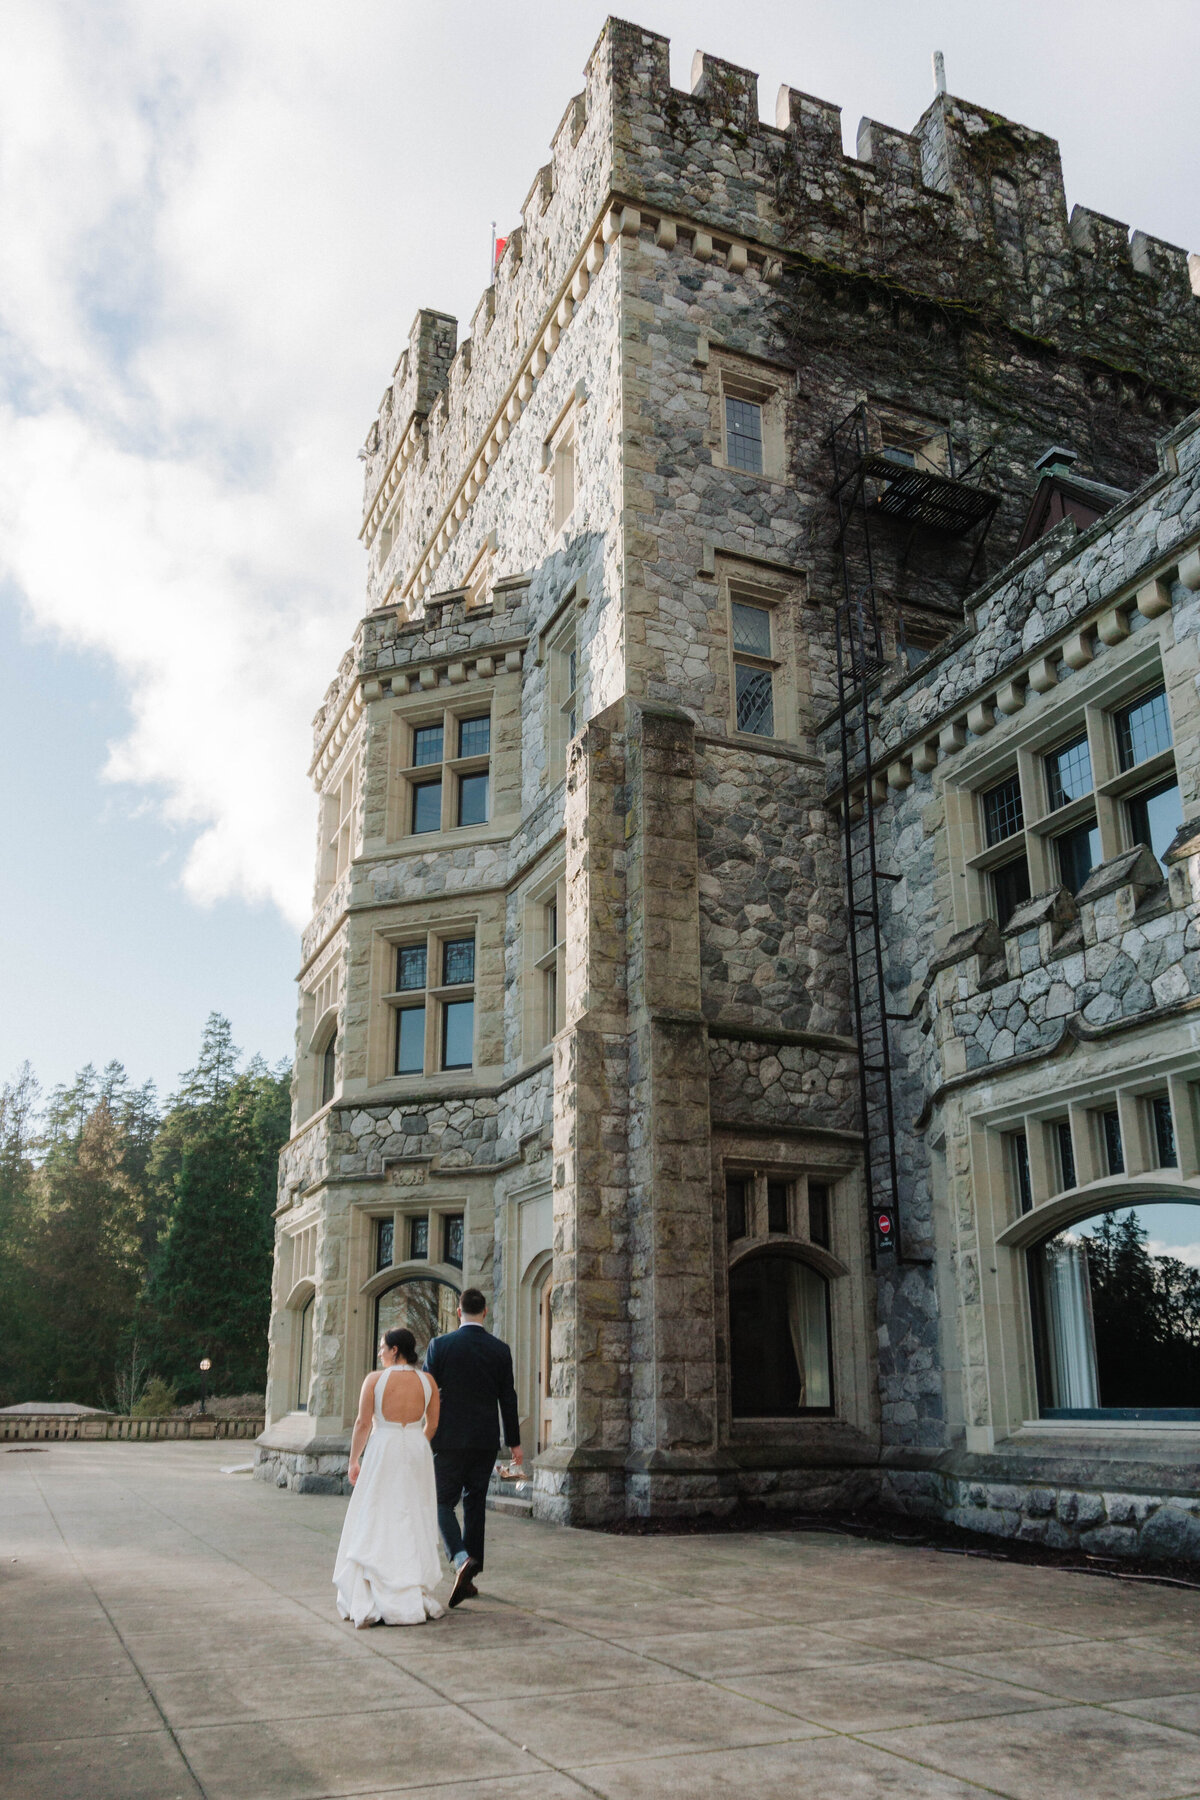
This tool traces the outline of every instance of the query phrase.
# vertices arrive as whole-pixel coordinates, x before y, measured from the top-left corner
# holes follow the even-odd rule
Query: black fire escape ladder
[[[861,512],[861,580],[853,582],[847,540],[852,517],[861,493],[861,471],[868,447],[865,408],[859,406],[830,433],[844,594],[836,609],[836,637],[842,821],[851,999],[858,1054],[860,1110],[864,1137],[864,1172],[870,1223],[872,1261],[905,1261],[902,1238],[894,1097],[880,912],[880,883],[901,878],[878,868],[872,781],[872,697],[878,695],[885,651],[876,597],[870,523],[865,508]]]

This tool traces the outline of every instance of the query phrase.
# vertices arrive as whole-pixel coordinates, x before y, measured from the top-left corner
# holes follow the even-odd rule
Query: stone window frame
[[[1031,1091],[1031,1077],[1020,1080],[1018,1093],[963,1120],[972,1145],[970,1187],[979,1236],[978,1251],[981,1276],[978,1380],[985,1381],[990,1396],[988,1421],[967,1425],[967,1450],[990,1451],[996,1439],[1026,1424],[1039,1424],[1031,1296],[1025,1251],[1093,1213],[1162,1201],[1196,1204],[1200,1220],[1200,1084],[1191,1047],[1119,1072],[1080,1070],[1076,1079],[1060,1069],[1052,1092]],[[1164,1094],[1169,1096],[1176,1141],[1177,1165],[1162,1167],[1157,1161],[1151,1103]],[[1059,1187],[1056,1127],[1065,1121],[1070,1129],[1078,1184],[1069,1190]],[[1118,1111],[1125,1169],[1109,1174],[1103,1115]],[[1032,1204],[1023,1207],[1012,1145],[1025,1138]],[[1111,1428],[1100,1419],[1087,1428],[1105,1432]]]
[[[963,753],[946,777],[947,831],[952,866],[961,878],[954,883],[955,927],[962,928],[996,916],[992,882],[994,872],[1025,855],[1031,895],[1050,892],[1063,885],[1055,844],[1074,829],[1093,822],[1099,833],[1101,863],[1113,859],[1135,844],[1127,808],[1138,794],[1179,776],[1176,754],[1178,735],[1157,634],[1147,634],[1150,639],[1085,683],[1072,683],[1061,695],[1052,688],[1020,723],[988,737],[977,754]],[[1119,765],[1115,714],[1139,697],[1161,686],[1165,689],[1174,745],[1125,771]],[[1092,792],[1051,811],[1045,759],[1071,739],[1086,732],[1093,776]],[[984,819],[984,795],[1014,775],[1020,783],[1023,826],[994,845],[988,845]],[[1051,652],[1046,661],[1057,662],[1058,652]]]
[[[802,600],[801,583],[795,578],[778,580],[718,555],[720,619],[727,649],[727,677],[726,728],[731,739],[744,746],[797,745],[801,740],[795,635],[795,612]],[[737,724],[737,670],[738,663],[772,669],[773,734],[769,736],[742,731]],[[737,600],[770,612],[772,656],[765,659],[734,649],[733,606]]]
[[[522,1046],[526,1062],[544,1053],[565,1023],[565,947],[566,889],[564,866],[560,864],[527,889],[522,904],[523,983]],[[557,938],[552,942],[549,935],[549,915],[552,908],[557,914]],[[551,993],[553,997],[553,1020],[550,1015]]]
[[[718,1210],[725,1256],[725,1342],[731,1343],[727,1276],[741,1263],[766,1255],[777,1255],[805,1262],[822,1276],[826,1284],[831,1407],[807,1409],[781,1417],[735,1416],[732,1412],[732,1366],[726,1362],[726,1397],[731,1429],[740,1438],[764,1429],[770,1433],[844,1417],[845,1396],[857,1386],[856,1373],[843,1366],[849,1353],[846,1334],[850,1301],[850,1270],[840,1251],[850,1249],[852,1170],[822,1164],[733,1155],[721,1159]],[[735,1238],[728,1237],[728,1186],[736,1181],[750,1187],[746,1232]],[[823,1245],[811,1235],[810,1184],[824,1188],[830,1245]],[[787,1186],[788,1231],[770,1230],[770,1188],[777,1185]]]
[[[360,1058],[364,1073],[350,1085],[356,1100],[371,1095],[371,1103],[407,1105],[411,1095],[418,1092],[435,1100],[443,1092],[484,1087],[502,1078],[504,1065],[505,902],[502,890],[494,889],[479,894],[435,896],[382,909],[372,920],[370,934],[361,947],[354,980],[356,991],[362,990],[366,1020],[365,1042]],[[471,1068],[442,1070],[437,1046],[428,1049],[423,1073],[395,1074],[394,1012],[398,1004],[414,997],[415,990],[401,991],[395,987],[397,949],[418,942],[442,941],[473,935],[475,940],[474,1021],[474,1062]],[[437,1000],[445,997],[436,985],[421,991]]]
[[[870,450],[886,456],[891,449],[901,453],[896,459],[899,467],[909,467],[941,475],[948,474],[951,424],[898,405],[894,401],[874,397],[867,399],[867,430]]]
[[[499,696],[491,681],[466,683],[456,690],[437,689],[396,698],[390,724],[389,762],[390,772],[386,843],[407,849],[443,848],[504,834],[498,818],[497,743],[500,709]],[[479,773],[488,774],[488,819],[480,824],[458,825],[456,819],[462,776]],[[415,789],[433,779],[441,782],[441,822],[439,830],[417,833],[412,830]],[[487,754],[463,757],[446,753],[448,748],[456,752],[462,722],[485,715],[489,718],[489,749]],[[442,761],[418,766],[413,761],[414,733],[422,728],[438,725],[443,729]]]
[[[474,1279],[477,1283],[484,1274],[472,1252],[471,1228],[475,1218],[469,1193],[464,1183],[445,1183],[450,1192],[433,1192],[421,1166],[401,1172],[414,1182],[385,1198],[352,1202],[347,1249],[348,1290],[354,1301],[347,1324],[344,1363],[347,1405],[354,1406],[362,1377],[377,1365],[374,1335],[375,1303],[381,1293],[405,1278],[440,1280],[460,1291]],[[405,1260],[377,1271],[374,1266],[377,1222],[382,1217],[394,1218],[396,1241],[407,1246],[407,1220],[414,1214],[429,1214],[432,1240],[433,1218],[462,1213],[464,1220],[464,1268],[431,1259]],[[443,1238],[439,1227],[436,1241],[440,1251]]]
[[[796,380],[794,369],[710,343],[705,387],[709,395],[712,430],[710,435],[714,466],[745,481],[781,484],[788,480],[787,402]],[[727,447],[726,398],[745,401],[761,407],[763,469],[759,472],[742,469],[730,461]]]
[[[320,795],[320,856],[314,906],[319,906],[346,873],[354,857],[354,841],[359,785],[359,745],[356,739],[348,748],[332,772]]]
[[[398,1279],[430,1273],[432,1277],[441,1278],[447,1270],[463,1274],[462,1266],[448,1261],[444,1254],[448,1222],[457,1219],[463,1220],[464,1263],[467,1243],[466,1201],[442,1195],[432,1198],[426,1188],[420,1188],[402,1202],[378,1206],[369,1203],[362,1211],[368,1220],[372,1252],[368,1259],[370,1270],[360,1291],[372,1290],[371,1299]],[[375,1253],[380,1226],[391,1224],[393,1236],[393,1257],[389,1263],[380,1264]],[[422,1256],[412,1254],[412,1225],[419,1220],[427,1221],[428,1253]]]
[[[578,620],[588,601],[587,580],[581,575],[569,587],[538,636],[538,662],[544,670],[546,759],[543,780],[555,785],[565,774],[567,744],[581,727],[586,666]],[[573,654],[575,683],[573,690],[566,685]],[[570,729],[573,712],[575,732]]]
[[[1200,1079],[1189,1064],[1179,1067],[1124,1071],[1116,1078],[1098,1078],[1085,1092],[1065,1101],[1055,1093],[1003,1110],[986,1122],[987,1133],[1001,1142],[1004,1226],[1032,1217],[1052,1202],[1082,1190],[1093,1194],[1101,1211],[1104,1182],[1120,1187],[1138,1178],[1156,1179],[1165,1173],[1188,1178],[1200,1175]],[[1168,1101],[1174,1132],[1176,1163],[1160,1163],[1152,1103],[1164,1098]],[[1111,1173],[1104,1115],[1117,1113],[1124,1168]],[[1024,1138],[1029,1178],[1029,1205],[1024,1204],[1019,1173],[1010,1142]],[[1066,1186],[1058,1140],[1060,1128],[1069,1131],[1076,1183]]]
[[[476,996],[479,948],[476,919],[464,915],[462,921],[443,921],[427,927],[414,926],[409,932],[397,931],[385,934],[392,951],[393,971],[388,989],[381,995],[382,1004],[396,1015],[388,1029],[392,1046],[391,1079],[398,1084],[414,1085],[438,1077],[468,1078],[475,1073],[478,1021]],[[466,1001],[472,1004],[472,1064],[445,1066],[446,1007]],[[395,1066],[398,1053],[399,1014],[417,1010],[416,997],[419,993],[423,1013],[423,1065],[421,1070],[399,1072]],[[450,944],[466,940],[469,935],[475,946],[472,957],[472,981],[448,984],[443,981],[445,949]],[[426,980],[421,989],[397,987],[394,969],[401,949],[423,946],[426,958]]]
[[[323,1060],[330,1041],[340,1039],[342,945],[338,942],[329,948],[315,970],[307,976],[301,994],[299,1031],[300,1047],[297,1063],[299,1114],[302,1121],[307,1122],[331,1103],[340,1090],[342,1069],[335,1067],[335,1089],[328,1101],[322,1096]]]
[[[521,675],[498,670],[489,676],[468,678],[466,666],[460,664],[463,679],[436,686],[435,672],[430,686],[416,681],[412,692],[388,697],[386,718],[388,775],[385,805],[377,809],[384,828],[384,837],[365,839],[366,853],[374,857],[419,854],[493,841],[509,836],[518,823],[521,803]],[[443,758],[443,765],[425,765],[425,772],[411,766],[412,731],[424,725],[480,715],[487,711],[491,720],[489,818],[486,824],[469,826],[444,823],[454,812],[443,773],[443,829],[420,834],[411,832],[413,778],[463,759]]]
[[[554,540],[569,527],[574,519],[579,499],[579,412],[588,399],[585,385],[579,382],[556,417],[543,442],[541,467],[550,480],[550,537]]]

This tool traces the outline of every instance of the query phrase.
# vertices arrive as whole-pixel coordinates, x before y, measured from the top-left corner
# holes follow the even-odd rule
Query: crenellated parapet
[[[774,125],[759,120],[758,77],[750,70],[697,52],[688,94],[671,86],[667,38],[610,18],[587,65],[585,89],[570,103],[462,343],[456,321],[439,312],[420,312],[366,441],[363,539],[371,554],[371,602],[421,606],[426,593],[463,579],[461,531],[542,377],[616,249],[649,231],[657,247],[769,283],[794,275],[882,284],[910,304],[932,303],[952,319],[1025,334],[1033,353],[1069,352],[1110,366],[1116,388],[1133,373],[1169,397],[1200,393],[1200,310],[1184,251],[1078,206],[1068,218],[1058,147],[1052,138],[947,94],[939,94],[910,134],[864,118],[854,158],[843,153],[840,108],[786,84],[779,91]]]

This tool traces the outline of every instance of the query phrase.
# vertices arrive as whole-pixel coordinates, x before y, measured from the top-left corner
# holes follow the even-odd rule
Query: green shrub
[[[177,1388],[157,1375],[149,1380],[140,1397],[134,1405],[131,1416],[141,1418],[161,1417],[175,1412],[177,1405]]]

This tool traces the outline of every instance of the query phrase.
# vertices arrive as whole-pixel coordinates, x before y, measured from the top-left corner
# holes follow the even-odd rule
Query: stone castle
[[[314,722],[313,778],[321,802],[315,907],[303,944],[292,1136],[281,1161],[268,1412],[257,1473],[302,1490],[340,1488],[358,1389],[387,1324],[442,1330],[466,1281],[490,1292],[493,1326],[514,1345],[535,1512],[573,1522],[764,1503],[820,1509],[874,1499],[1053,1541],[1200,1547],[1195,1465],[1200,1389],[1181,1401],[1200,1342],[1200,1302],[1140,1234],[1139,1268],[1172,1288],[1170,1349],[1124,1386],[1112,1375],[1112,1286],[1094,1221],[1200,1201],[1200,898],[1196,672],[1200,601],[1200,311],[1184,251],[1066,201],[1055,142],[942,92],[909,134],[865,119],[847,158],[836,107],[786,86],[764,126],[752,72],[697,54],[690,94],[671,88],[666,39],[610,19],[462,342],[453,317],[419,313],[364,443],[367,608]],[[881,1118],[870,1032],[884,1036],[892,1183],[880,1197]]]

